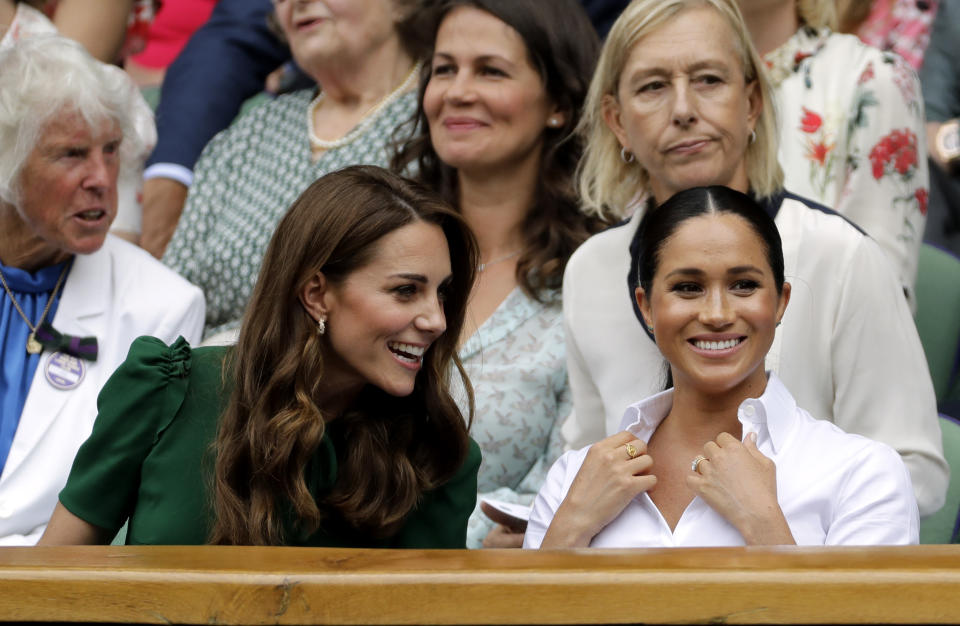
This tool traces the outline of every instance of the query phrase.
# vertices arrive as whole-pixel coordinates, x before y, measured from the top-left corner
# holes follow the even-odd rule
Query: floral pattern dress
[[[526,505],[531,504],[552,464],[563,452],[562,425],[573,407],[567,379],[566,356],[559,292],[545,293],[543,302],[536,302],[517,286],[460,349],[459,354],[474,389],[475,411],[470,434],[480,447],[483,456],[478,477],[478,499],[476,507],[468,522],[467,548],[481,548],[483,539],[495,525],[479,510],[480,499],[487,498]],[[458,376],[452,375],[453,393],[465,415],[467,411],[466,397]]]
[[[779,160],[784,169],[786,189],[832,208],[856,224],[876,240],[892,262],[912,306],[918,254],[925,226],[928,195],[928,178],[923,105],[917,75],[900,56],[869,47],[855,37],[802,27],[792,38],[764,58],[776,92],[780,139]]]

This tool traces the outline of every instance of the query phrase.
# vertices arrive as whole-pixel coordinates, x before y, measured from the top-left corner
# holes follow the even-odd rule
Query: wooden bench
[[[614,551],[422,551],[228,547],[118,547],[0,548],[0,621],[268,624],[558,624],[665,622],[754,623],[960,623],[960,546],[921,546],[897,548],[751,548]]]

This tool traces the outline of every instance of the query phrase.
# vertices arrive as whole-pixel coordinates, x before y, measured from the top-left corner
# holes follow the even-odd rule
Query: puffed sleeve
[[[476,442],[470,438],[468,455],[458,472],[447,482],[436,489],[425,494],[417,508],[397,536],[394,547],[410,548],[462,549],[466,547],[467,521],[475,506],[477,491],[477,475],[481,460],[481,452]]]
[[[117,531],[129,516],[135,503],[141,476],[141,465],[161,434],[178,414],[186,393],[191,360],[191,348],[181,336],[169,347],[157,338],[143,336],[134,341],[126,358],[106,383],[98,398],[98,416],[89,437],[77,453],[66,485],[60,494],[60,502],[72,513],[87,522],[110,531]]]

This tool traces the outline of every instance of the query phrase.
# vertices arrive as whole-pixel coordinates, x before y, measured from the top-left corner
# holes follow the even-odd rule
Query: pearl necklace
[[[333,140],[325,140],[318,137],[315,131],[314,122],[314,115],[326,95],[322,90],[310,104],[307,112],[308,134],[311,148],[315,150],[329,150],[349,144],[360,136],[373,121],[381,110],[385,109],[402,95],[411,89],[415,83],[418,75],[419,64],[415,63],[403,81],[392,91],[385,96],[367,111],[363,115],[360,121],[348,132],[340,138]]]

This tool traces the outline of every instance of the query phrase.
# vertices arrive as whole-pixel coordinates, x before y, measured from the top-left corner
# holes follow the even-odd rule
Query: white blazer
[[[60,390],[49,383],[44,371],[51,355],[49,351],[42,353],[0,480],[0,545],[34,545],[42,534],[57,502],[59,492],[65,484],[77,450],[90,433],[97,413],[96,400],[101,387],[126,356],[132,341],[140,335],[153,335],[170,344],[179,334],[195,345],[201,339],[206,307],[202,292],[141,249],[111,235],[100,250],[90,255],[77,255],[64,287],[53,323],[56,329],[67,334],[98,337],[99,357],[95,362],[84,361],[86,372],[79,385],[69,390]]]

